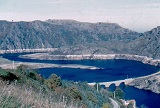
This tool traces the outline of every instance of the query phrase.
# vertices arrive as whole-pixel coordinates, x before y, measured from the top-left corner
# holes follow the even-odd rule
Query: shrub
[[[61,78],[56,75],[57,74],[52,74],[49,78],[45,80],[45,84],[51,89],[55,90],[57,86],[58,87],[62,85]]]
[[[10,81],[18,80],[18,77],[12,73],[8,71],[1,69],[0,70],[0,79],[4,80],[2,81],[7,81],[12,82]]]
[[[98,101],[92,92],[87,92],[87,99],[94,103],[95,104],[99,103],[98,102]]]
[[[82,99],[82,96],[79,90],[75,87],[72,87],[68,89],[66,93],[68,94],[66,95],[72,99],[79,101],[83,100]]]
[[[42,82],[44,82],[44,78],[39,74],[37,74],[39,73],[34,70],[31,71],[27,73],[27,77],[28,77],[35,80]]]

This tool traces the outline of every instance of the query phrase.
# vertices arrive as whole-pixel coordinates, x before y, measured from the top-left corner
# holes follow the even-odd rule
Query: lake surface
[[[4,54],[0,56],[2,56],[10,60],[25,62],[32,62],[45,63],[64,64],[64,65],[68,64],[72,64],[72,65],[76,64],[88,66],[94,66],[102,69],[91,70],[89,69],[69,68],[49,68],[39,69],[39,73],[40,73],[45,77],[47,78],[48,77],[53,73],[54,73],[62,77],[62,79],[64,79],[76,81],[80,81],[97,82],[111,81],[125,79],[128,77],[128,78],[132,78],[142,76],[148,75],[157,72],[160,68],[158,67],[145,64],[144,64],[140,62],[129,60],[35,60],[19,58],[18,56],[23,54]],[[151,108],[159,108],[160,104],[160,95],[149,91],[141,90],[128,86],[126,86],[122,88],[124,91],[126,95],[125,94],[125,99],[135,99],[137,103],[137,106],[144,104],[148,107]]]

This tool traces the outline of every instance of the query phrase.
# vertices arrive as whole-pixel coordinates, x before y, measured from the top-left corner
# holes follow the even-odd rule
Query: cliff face
[[[0,49],[6,50],[17,49],[27,49],[50,48],[58,48],[57,52],[53,52],[53,54],[65,54],[63,55],[72,54],[118,54],[133,54],[146,56],[156,58],[160,58],[160,38],[159,40],[160,34],[160,26],[150,31],[143,34],[138,33],[127,29],[123,28],[117,24],[113,23],[86,23],[69,20],[48,20],[43,22],[42,21],[24,22],[14,22],[0,21]]]

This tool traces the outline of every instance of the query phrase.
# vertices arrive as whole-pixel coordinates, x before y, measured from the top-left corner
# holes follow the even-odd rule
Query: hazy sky
[[[84,22],[106,22],[117,23],[123,27],[128,28],[135,31],[142,32],[150,30],[155,27],[160,26],[160,0],[0,0],[0,20],[7,20],[12,21],[10,20],[19,21],[28,21],[37,20],[58,19],[71,19]]]

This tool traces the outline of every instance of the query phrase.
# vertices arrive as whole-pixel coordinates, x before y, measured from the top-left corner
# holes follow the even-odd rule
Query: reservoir
[[[68,65],[66,64],[74,65],[78,65],[91,66],[98,67],[98,69],[90,69],[70,68],[49,68],[39,69],[39,73],[43,75],[43,76],[47,78],[48,77],[53,73],[57,74],[57,75],[61,76],[62,79],[64,79],[76,81],[98,82],[104,82],[111,81],[120,80],[128,78],[132,78],[137,77],[148,75],[156,72],[159,71],[160,68],[155,66],[153,66],[136,61],[128,60],[36,60],[19,58],[18,56],[23,54],[22,53],[20,54],[1,54],[1,56],[7,59],[16,61],[25,62],[29,62],[46,63],[59,64]],[[143,104],[144,104],[149,108],[159,108],[160,104],[160,95],[158,94],[152,93],[154,92],[144,90],[140,90],[136,88],[128,86],[125,86],[123,89],[125,93],[125,99],[135,99],[138,107]]]

